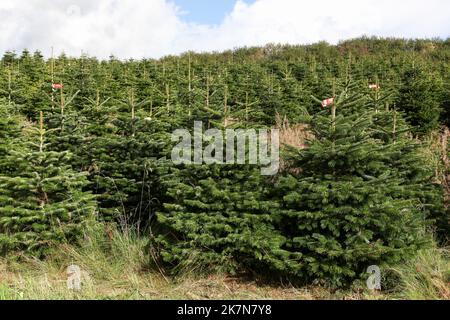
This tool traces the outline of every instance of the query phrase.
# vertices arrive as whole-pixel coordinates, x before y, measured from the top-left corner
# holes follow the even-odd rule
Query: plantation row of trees
[[[175,272],[186,266],[195,266],[209,270],[242,271],[308,281],[320,279],[340,286],[360,277],[368,266],[397,263],[411,256],[429,240],[428,230],[434,229],[442,239],[448,234],[448,214],[445,210],[443,188],[436,180],[436,169],[424,156],[422,139],[448,122],[450,42],[368,39],[362,38],[332,46],[324,43],[308,46],[270,46],[210,54],[187,54],[155,60],[121,61],[111,57],[107,62],[88,57],[45,59],[37,52],[5,53],[0,68],[0,247],[4,253],[20,250],[43,255],[52,244],[63,241],[75,242],[82,234],[84,224],[97,220],[137,226],[151,238],[151,250],[164,266]],[[207,128],[271,128],[279,117],[289,119],[290,123],[307,125],[309,139],[306,148],[283,147],[283,168],[276,177],[262,177],[258,167],[249,165],[175,165],[169,160],[172,148],[171,133],[178,128],[193,128],[193,121],[202,121]],[[320,100],[335,97],[333,106],[323,107]]]
[[[39,52],[7,53],[2,57],[0,79],[1,95],[8,104],[15,103],[23,114],[32,119],[38,119],[37,111],[53,111],[55,106],[52,100],[59,105],[61,97],[59,93],[51,94],[51,82],[64,84],[64,96],[66,101],[78,92],[72,102],[72,110],[78,111],[91,106],[100,98],[100,103],[109,98],[113,101],[128,101],[132,98],[135,104],[146,101],[141,107],[147,111],[184,109],[191,117],[221,117],[225,112],[253,122],[273,123],[276,111],[292,120],[301,120],[302,113],[297,106],[301,105],[311,113],[317,112],[317,108],[309,95],[324,97],[331,95],[334,78],[343,79],[350,74],[355,78],[381,84],[385,90],[393,90],[389,103],[404,112],[417,133],[425,133],[438,128],[440,123],[448,124],[449,84],[449,41],[430,41],[382,40],[361,38],[334,46],[324,43],[308,46],[281,46],[269,45],[263,48],[247,48],[215,54],[201,54],[187,53],[180,56],[171,56],[158,60],[120,61],[112,57],[106,62],[85,56],[75,59],[62,55],[55,59],[45,60]]]

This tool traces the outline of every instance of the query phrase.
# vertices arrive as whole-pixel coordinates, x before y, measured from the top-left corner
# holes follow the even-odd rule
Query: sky
[[[321,41],[327,41],[333,44],[339,41],[364,35],[373,36],[415,38],[446,38],[450,36],[450,1],[446,0],[298,0],[95,0],[0,0],[0,53],[6,51],[39,50],[49,57],[52,46],[57,54],[63,52],[72,56],[78,56],[83,53],[100,58],[108,58],[111,54],[121,59],[158,58],[165,55],[182,53],[189,50],[200,51],[219,51],[245,46],[261,46],[268,43],[305,44]]]
[[[174,0],[173,2],[182,9],[182,13],[181,18],[185,21],[191,23],[205,24],[212,25],[219,25],[223,20],[227,14],[231,13],[236,3],[236,0]],[[246,0],[245,3],[250,4],[255,2],[255,0]]]

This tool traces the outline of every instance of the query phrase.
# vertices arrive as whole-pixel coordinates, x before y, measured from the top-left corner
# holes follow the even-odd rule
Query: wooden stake
[[[224,92],[224,114],[227,114],[228,112],[228,87],[229,86],[225,85]]]
[[[153,101],[151,98],[150,103],[150,118],[153,118]]]
[[[191,69],[191,54],[189,51],[188,56],[188,90],[190,94],[192,90]]]
[[[61,80],[60,96],[60,102],[61,112],[61,116],[64,116],[65,102],[65,100],[63,90],[63,83]]]
[[[169,84],[166,84],[166,101],[167,111],[170,111],[170,89]]]
[[[394,104],[394,109],[393,126],[393,138],[395,144],[396,141],[396,131],[397,123],[396,125],[397,117],[396,107]]]
[[[335,130],[336,126],[336,106],[334,102],[333,101],[332,108],[332,120],[333,130]]]
[[[11,107],[11,103],[12,97],[11,93],[12,91],[12,77],[11,70],[12,69],[8,68],[8,107]]]
[[[188,56],[188,111],[188,115],[190,119],[192,112],[192,78],[191,65],[192,63],[191,58],[191,54],[189,51]]]
[[[348,61],[346,68],[346,83],[350,82],[349,81],[350,76],[350,72],[352,56],[351,52],[349,52]]]
[[[43,113],[44,112],[40,111],[40,131],[39,129],[40,137],[40,144],[39,148],[40,152],[43,152],[44,140],[44,134],[43,117]]]
[[[333,100],[331,108],[332,118],[332,131],[335,132],[336,130],[336,92],[335,79],[333,79]],[[335,138],[333,135],[332,149],[334,153],[335,150],[335,146],[336,142],[335,143]],[[333,176],[336,176],[336,171],[334,167],[333,170]]]
[[[335,78],[333,81],[333,97],[334,101],[333,101],[331,109],[332,113],[332,125],[334,131],[336,127],[336,105],[335,103],[336,95]]]
[[[54,83],[54,50],[52,45],[51,50],[51,62],[50,60],[51,68],[51,78],[52,86]],[[54,96],[54,92],[52,87],[52,93],[51,97],[52,105],[52,109],[53,111]]]
[[[100,105],[100,93],[98,88],[96,91],[96,110],[98,110]]]
[[[132,115],[132,119],[134,122],[135,118],[135,112],[134,95],[134,91],[135,90],[131,89],[130,99],[132,110],[131,109]]]
[[[135,90],[131,89],[130,101],[131,107],[131,113],[132,123],[131,121],[132,127],[132,137],[136,136],[135,135],[135,110],[134,95],[134,91]]]
[[[223,111],[224,119],[224,127],[226,128],[228,125],[228,91],[228,87],[229,86],[225,85],[224,90],[224,107]]]
[[[64,118],[65,104],[65,100],[63,90],[63,84],[61,80],[60,96],[61,120],[61,131],[63,131],[64,127]]]
[[[249,95],[247,91],[246,93],[245,107],[246,117],[246,121],[248,121],[249,113]]]
[[[209,108],[210,92],[210,80],[209,75],[207,72],[206,79],[206,107]]]
[[[269,75],[269,94],[273,94],[274,90],[273,83],[274,78],[273,80],[273,71],[271,71],[271,73]]]

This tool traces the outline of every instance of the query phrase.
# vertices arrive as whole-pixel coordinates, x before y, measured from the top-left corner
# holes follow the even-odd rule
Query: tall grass
[[[17,256],[0,259],[0,300],[11,300],[30,299],[34,300],[101,299],[275,299],[352,299],[450,299],[450,293],[448,284],[450,273],[450,259],[448,250],[433,248],[419,252],[416,258],[408,263],[386,270],[395,278],[394,290],[386,292],[371,292],[363,286],[350,290],[334,292],[322,287],[314,287],[296,288],[289,284],[268,284],[236,278],[222,274],[203,276],[188,273],[175,279],[169,279],[156,267],[149,250],[148,240],[127,228],[126,232],[118,231],[113,225],[95,224],[87,230],[80,246],[65,244],[55,248],[54,252],[44,260],[21,256]],[[80,266],[82,271],[82,290],[78,292],[69,290],[66,283],[67,278],[66,267],[73,264]]]
[[[0,263],[4,270],[0,272],[0,299],[104,299],[108,298],[133,299],[151,298],[151,293],[155,291],[157,287],[166,282],[161,274],[148,269],[151,264],[151,258],[146,254],[147,240],[139,237],[133,232],[122,233],[112,226],[100,224],[96,224],[89,227],[86,231],[81,245],[77,246],[66,244],[59,246],[44,260],[22,256],[5,259]],[[82,273],[82,281],[83,287],[81,292],[68,291],[66,267],[74,264],[80,266]]]
[[[439,249],[436,247],[431,249],[419,251],[415,259],[397,267],[390,268],[388,271],[392,272],[398,280],[397,292],[393,294],[393,297],[409,300],[450,300],[450,251],[446,249]]]

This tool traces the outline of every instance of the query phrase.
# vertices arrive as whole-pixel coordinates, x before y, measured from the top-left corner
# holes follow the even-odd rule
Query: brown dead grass
[[[307,141],[313,139],[313,135],[306,124],[290,124],[288,119],[277,114],[276,117],[276,128],[280,130],[280,144],[285,146],[289,146],[297,148],[303,149],[307,147]]]
[[[443,181],[446,192],[446,205],[448,206],[450,198],[450,165],[448,149],[448,142],[450,138],[450,132],[449,128],[445,127],[444,128],[440,136],[441,157],[444,168],[444,176]]]
[[[296,288],[290,285],[282,286],[265,285],[225,275],[216,275],[200,278],[190,276],[172,280],[168,282],[159,274],[152,272],[124,274],[120,277],[104,279],[93,276],[83,279],[83,290],[77,293],[66,289],[66,274],[60,271],[65,268],[56,266],[52,263],[40,262],[31,260],[18,266],[0,259],[0,300],[18,300],[22,299],[41,300],[53,299],[60,300],[85,299],[154,300],[243,300],[351,300],[374,299],[388,299],[382,294],[368,292],[356,293],[351,291],[335,294],[324,288],[314,287]]]

